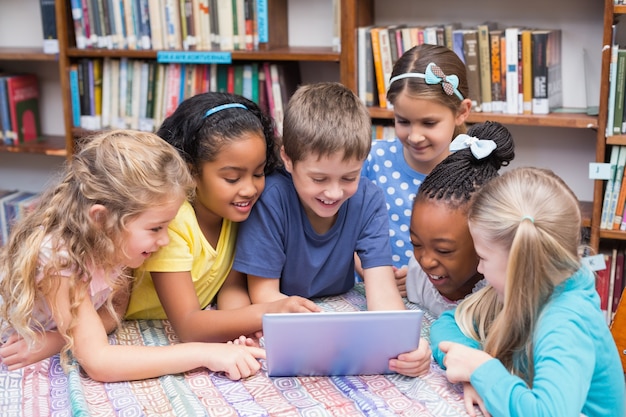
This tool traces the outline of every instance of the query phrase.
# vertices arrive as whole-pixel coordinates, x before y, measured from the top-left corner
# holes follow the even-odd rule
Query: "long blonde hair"
[[[488,183],[477,195],[469,211],[468,217],[473,233],[478,232],[482,238],[491,244],[509,251],[504,298],[499,300],[492,287],[487,287],[462,303],[455,314],[463,331],[484,344],[484,350],[501,361],[510,371],[524,379],[531,388],[534,375],[533,348],[533,336],[540,314],[552,295],[555,287],[569,277],[580,268],[579,252],[581,229],[581,217],[578,200],[569,187],[551,171],[537,168],[517,168],[506,173]]]
[[[44,193],[36,209],[16,224],[7,244],[2,250],[0,258],[1,333],[4,340],[13,330],[33,346],[37,332],[42,332],[48,323],[40,323],[33,316],[34,310],[44,299],[53,300],[59,281],[51,278],[69,274],[70,290],[69,296],[72,319],[64,336],[66,344],[62,351],[62,364],[67,365],[68,352],[73,346],[72,330],[76,324],[78,307],[88,292],[92,269],[97,268],[108,273],[119,270],[126,224],[154,205],[190,196],[194,183],[185,164],[175,149],[154,134],[134,131],[109,131],[87,139],[78,152],[67,164],[58,184]],[[95,204],[106,206],[107,214],[104,224],[97,227],[89,217],[89,209]],[[130,276],[124,273],[109,283],[114,292],[128,289]],[[49,260],[43,265],[40,261],[40,248],[48,239],[53,249]],[[106,306],[115,318],[110,296]],[[57,305],[49,305],[52,312],[56,311]]]

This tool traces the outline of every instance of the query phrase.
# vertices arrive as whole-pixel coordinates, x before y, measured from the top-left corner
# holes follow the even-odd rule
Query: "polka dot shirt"
[[[390,223],[390,236],[394,266],[399,268],[408,264],[413,251],[410,242],[409,233],[412,204],[418,189],[426,176],[415,171],[405,161],[401,142],[397,138],[390,140],[373,140],[371,151],[363,166],[362,176],[366,177],[383,189],[386,200]]]

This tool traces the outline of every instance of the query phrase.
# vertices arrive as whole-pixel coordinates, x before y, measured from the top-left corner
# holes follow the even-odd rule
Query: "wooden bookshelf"
[[[498,113],[492,113],[472,112],[467,121],[469,123],[480,123],[486,121],[496,121],[508,125],[516,125],[546,127],[576,128],[587,129],[598,129],[598,118],[595,116],[589,116],[585,114],[575,113],[553,113],[546,115],[518,115]],[[369,108],[371,117],[377,119],[393,119],[393,110],[385,109],[378,107]]]

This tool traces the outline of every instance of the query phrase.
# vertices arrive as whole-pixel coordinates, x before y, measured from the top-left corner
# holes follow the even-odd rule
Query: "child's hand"
[[[231,343],[237,345],[245,346],[260,347],[260,345],[257,337],[257,340],[253,339],[254,338],[243,336],[243,335],[238,338],[232,341],[227,342],[227,343]]]
[[[429,344],[427,340],[421,338],[417,349],[411,352],[401,354],[395,359],[391,359],[389,362],[389,369],[403,375],[414,377],[426,374],[430,368],[431,358],[432,352]]]
[[[291,297],[284,298],[268,303],[267,313],[297,313],[320,312],[321,308],[309,299],[298,296],[289,296]]]
[[[471,374],[481,365],[492,358],[489,354],[483,351],[471,348],[459,343],[445,341],[438,344],[439,348],[445,355],[443,363],[446,368],[446,375],[449,381],[453,383],[462,382],[469,382]]]
[[[237,380],[248,377],[256,373],[262,367],[258,359],[265,359],[265,350],[258,347],[245,346],[233,343],[211,343],[206,345],[211,347],[206,350],[207,356],[206,367],[213,372],[224,372],[227,377],[232,380]]]
[[[5,366],[6,365],[9,370],[16,370],[33,362],[28,360],[29,351],[27,343],[20,337],[16,334],[12,334],[0,348],[0,358]]]
[[[469,415],[473,417],[476,416],[475,409],[474,405],[478,405],[484,417],[491,417],[490,413],[486,409],[484,403],[482,399],[471,384],[465,381],[463,384],[464,397],[463,397],[466,409]]]
[[[392,267],[393,269],[395,281],[402,298],[407,296],[406,287],[406,281],[408,270],[408,266],[403,266],[402,268]]]

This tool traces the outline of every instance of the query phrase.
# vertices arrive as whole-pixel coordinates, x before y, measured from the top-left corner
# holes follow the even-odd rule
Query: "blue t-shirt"
[[[240,225],[233,269],[252,275],[269,278],[280,278],[280,291],[287,295],[297,295],[308,298],[341,294],[346,292],[354,286],[354,251],[358,254],[364,269],[392,265],[389,241],[387,211],[381,190],[369,181],[361,178],[357,192],[340,207],[335,224],[324,234],[319,234],[314,231],[297,194],[290,173],[280,170],[266,177],[266,187],[247,220]]]
[[[389,233],[392,247],[393,265],[399,268],[408,265],[413,249],[410,243],[409,232],[413,202],[419,187],[427,175],[418,172],[411,168],[404,159],[402,143],[397,138],[390,140],[379,140],[373,141],[371,151],[362,168],[362,174],[383,190],[386,201],[390,223]]]

